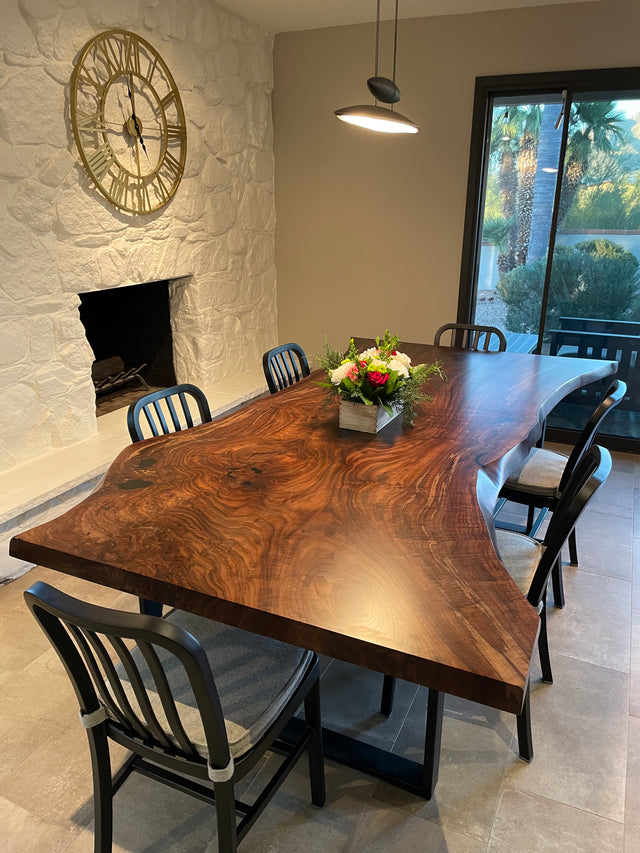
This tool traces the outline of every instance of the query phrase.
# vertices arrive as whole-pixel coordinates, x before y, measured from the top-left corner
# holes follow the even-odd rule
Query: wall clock
[[[100,193],[119,210],[140,214],[148,214],[165,206],[176,192],[184,171],[187,143],[184,111],[176,84],[164,60],[148,42],[134,33],[123,30],[110,30],[93,37],[82,50],[71,77],[70,110],[71,123],[76,143],[85,168]]]

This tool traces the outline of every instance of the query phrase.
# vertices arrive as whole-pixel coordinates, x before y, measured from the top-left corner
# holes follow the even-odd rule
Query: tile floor
[[[428,851],[432,853],[546,853],[640,853],[640,458],[616,453],[613,474],[581,520],[578,532],[580,568],[565,568],[567,604],[563,611],[550,609],[549,629],[555,684],[541,684],[537,662],[534,666],[532,700],[535,758],[529,766],[516,757],[514,717],[449,696],[445,707],[440,778],[433,801],[427,802],[363,775],[327,762],[328,799],[324,810],[310,806],[305,763],[294,771],[240,848],[245,853],[377,853],[381,851]],[[0,588],[0,849],[7,853],[91,853],[92,819],[88,751],[68,679],[23,603],[22,592],[34,579],[44,578],[71,593],[112,606],[136,609],[132,597],[39,568]],[[216,853],[212,809],[150,781],[133,776],[118,795],[115,802],[114,853]],[[376,713],[382,677],[335,661],[323,661],[323,713],[327,722],[409,755],[419,753],[424,724],[425,690],[407,683],[400,683],[393,715],[387,721]]]

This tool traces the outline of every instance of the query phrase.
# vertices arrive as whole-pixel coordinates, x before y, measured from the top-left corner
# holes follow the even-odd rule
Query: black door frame
[[[577,95],[599,94],[603,92],[620,93],[640,90],[640,66],[631,68],[595,69],[476,77],[473,109],[469,164],[457,316],[457,322],[470,323],[475,312],[476,291],[475,284],[478,270],[481,242],[480,228],[482,215],[481,204],[485,175],[486,147],[491,143],[487,131],[491,124],[491,103],[494,98],[527,96],[528,92],[535,96],[555,95],[567,91],[567,105],[571,104]],[[615,449],[639,452],[640,441],[624,437],[602,435],[601,443]],[[548,429],[547,434],[548,439],[573,443],[578,432],[570,430]]]

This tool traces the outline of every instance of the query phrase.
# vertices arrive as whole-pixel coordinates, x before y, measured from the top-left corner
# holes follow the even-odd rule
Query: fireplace
[[[150,390],[177,384],[174,366],[170,314],[169,281],[155,281],[141,284],[89,292],[80,294],[80,317],[95,358],[92,374],[96,385],[96,412],[100,415],[125,406]],[[103,380],[111,375],[113,382]]]

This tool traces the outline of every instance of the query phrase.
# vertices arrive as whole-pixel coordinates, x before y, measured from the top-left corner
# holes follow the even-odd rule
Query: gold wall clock
[[[184,171],[187,143],[184,111],[176,84],[164,60],[148,42],[134,33],[123,30],[108,30],[91,39],[81,52],[71,77],[70,112],[72,129],[81,158],[90,177],[104,197],[120,210],[140,214],[150,213],[164,207],[176,192]]]

